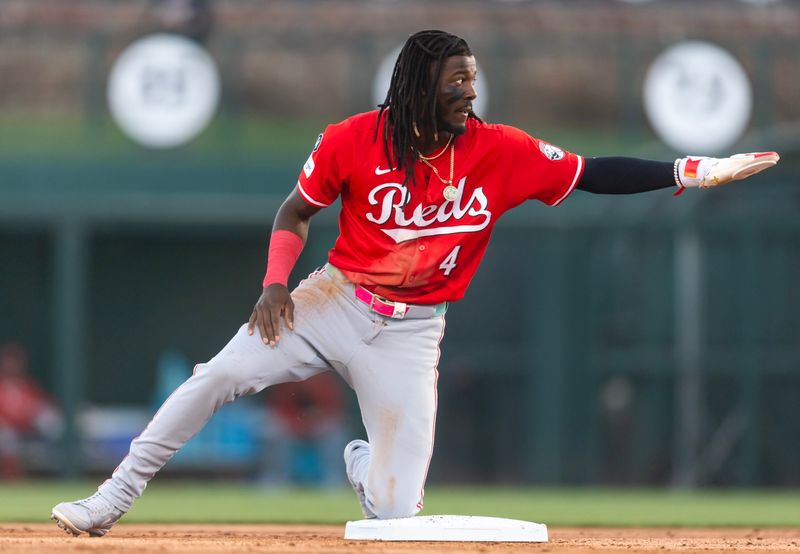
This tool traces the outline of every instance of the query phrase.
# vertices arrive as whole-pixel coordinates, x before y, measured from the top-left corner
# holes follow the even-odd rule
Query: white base
[[[353,540],[402,541],[453,541],[476,542],[548,542],[547,525],[518,520],[491,517],[473,516],[433,515],[394,519],[369,519],[347,522],[343,538]]]

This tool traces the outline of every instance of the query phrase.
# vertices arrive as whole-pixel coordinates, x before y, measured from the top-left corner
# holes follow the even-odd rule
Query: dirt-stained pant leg
[[[129,510],[133,501],[141,495],[150,479],[160,470],[187,441],[199,432],[210,418],[221,406],[242,396],[256,393],[271,385],[289,381],[299,381],[330,368],[322,356],[321,347],[313,344],[313,336],[318,336],[328,328],[327,319],[335,320],[340,338],[348,336],[346,322],[335,311],[335,306],[313,290],[320,284],[320,279],[307,279],[294,291],[296,320],[295,330],[291,332],[284,327],[277,348],[271,348],[263,343],[257,330],[251,337],[245,324],[225,347],[207,363],[196,366],[193,375],[171,394],[142,433],[132,442],[129,453],[106,482],[98,489],[122,510]],[[311,288],[314,294],[302,293]],[[316,302],[322,305],[309,305]]]
[[[356,480],[364,485],[368,506],[380,518],[405,517],[418,513],[422,505],[422,492],[433,448],[439,344],[443,335],[445,322],[443,316],[421,319],[390,319],[372,312],[369,307],[355,298],[353,285],[345,281],[339,272],[327,270],[313,277],[315,285],[295,292],[296,299],[304,299],[311,308],[304,313],[304,317],[315,320],[324,320],[324,324],[307,325],[310,340],[356,392],[370,445],[370,456],[361,459],[354,469]]]
[[[358,398],[370,445],[370,456],[367,463],[355,468],[356,478],[364,485],[368,508],[380,519],[414,516],[422,509],[423,489],[433,448],[437,394],[436,390],[439,344],[444,332],[444,316],[427,319],[405,320],[380,319],[380,330],[349,365],[350,377]]]

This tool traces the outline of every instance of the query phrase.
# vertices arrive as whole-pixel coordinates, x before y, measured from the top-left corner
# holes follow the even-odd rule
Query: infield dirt
[[[108,536],[101,538],[73,537],[64,533],[54,524],[0,524],[0,552],[12,554],[51,553],[209,553],[213,552],[320,553],[406,553],[499,552],[506,553],[527,552],[570,553],[624,551],[628,553],[661,551],[704,552],[770,552],[779,553],[800,551],[800,529],[709,529],[661,528],[653,529],[631,528],[550,528],[550,543],[538,544],[506,543],[389,543],[343,540],[343,526],[249,525],[167,525],[119,524]]]

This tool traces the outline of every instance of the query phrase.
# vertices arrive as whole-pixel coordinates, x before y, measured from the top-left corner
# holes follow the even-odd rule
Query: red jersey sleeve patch
[[[582,157],[545,141],[530,136],[518,129],[506,127],[506,146],[513,153],[510,159],[510,179],[514,183],[512,205],[516,205],[526,200],[538,200],[550,206],[556,206],[565,200],[576,187],[584,168],[584,161]]]
[[[307,203],[318,207],[327,207],[335,201],[341,192],[342,184],[349,180],[352,155],[352,146],[343,130],[347,121],[337,124],[328,126],[325,131],[319,135],[312,151],[303,166],[297,182],[297,190]]]

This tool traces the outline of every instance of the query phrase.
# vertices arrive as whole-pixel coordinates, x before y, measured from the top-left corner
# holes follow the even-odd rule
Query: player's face
[[[466,130],[466,124],[469,114],[472,110],[472,104],[476,97],[475,83],[477,76],[477,68],[474,56],[452,56],[445,59],[437,88],[437,102],[438,128],[461,136]]]

